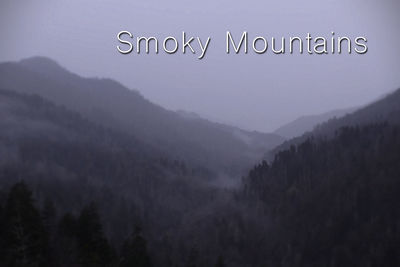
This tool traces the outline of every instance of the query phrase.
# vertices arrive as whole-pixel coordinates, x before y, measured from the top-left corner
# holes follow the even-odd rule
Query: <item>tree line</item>
[[[147,242],[143,236],[139,226],[135,226],[135,230],[127,236],[119,251],[111,245],[104,233],[102,223],[95,203],[91,203],[86,206],[76,215],[69,213],[61,215],[57,214],[57,210],[51,200],[46,200],[40,208],[38,208],[27,185],[23,182],[17,182],[10,190],[1,208],[1,230],[0,234],[1,250],[0,265],[14,267],[31,266],[81,266],[94,267],[98,266],[145,267],[152,267],[147,248]]]

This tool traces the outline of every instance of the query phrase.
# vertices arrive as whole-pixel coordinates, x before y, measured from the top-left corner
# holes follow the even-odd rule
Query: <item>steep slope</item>
[[[357,108],[351,108],[347,109],[342,109],[330,111],[322,114],[305,116],[300,117],[293,121],[280,127],[273,132],[276,134],[282,136],[288,139],[303,135],[305,133],[313,130],[317,125],[329,120],[330,119],[343,117],[347,114],[354,112]]]
[[[240,128],[220,123],[213,122],[208,119],[202,117],[194,112],[189,112],[180,110],[176,112],[182,117],[187,120],[195,121],[200,122],[207,122],[214,125],[221,131],[227,133],[232,136],[244,143],[253,151],[260,152],[260,153],[264,151],[272,148],[278,144],[282,143],[284,140],[282,136],[275,134],[261,133],[263,132],[244,130]]]
[[[400,89],[398,89],[384,97],[356,111],[341,118],[337,119],[332,119],[322,124],[316,129],[316,133],[322,134],[332,132],[332,130],[343,126],[358,125],[363,125],[367,124],[383,122],[385,121],[392,124],[396,124],[400,123]]]
[[[399,200],[400,190],[400,114],[400,89],[383,98],[353,113],[338,119],[332,119],[320,125],[313,131],[302,136],[291,140],[276,149],[269,162],[264,161],[253,168],[243,182],[242,201],[248,201],[249,207],[257,207],[262,214],[272,219],[265,233],[269,237],[262,246],[266,252],[256,255],[271,266],[305,266],[309,267],[326,266],[396,266],[400,264],[400,258],[397,253],[400,236],[399,228],[396,224],[400,218]]]
[[[264,246],[263,253],[258,255],[271,266],[302,266],[306,267],[329,266],[335,267],[352,266],[398,266],[400,262],[398,247],[400,240],[400,229],[398,225],[400,218],[400,210],[399,206],[400,196],[400,129],[399,124],[377,123],[369,125],[344,127],[339,130],[329,139],[309,139],[295,147],[279,152],[273,161],[269,164],[265,162],[255,167],[244,181],[243,198],[248,200],[251,207],[256,206],[273,220],[265,234],[269,237]]]
[[[102,183],[117,187],[121,185],[121,179],[128,184],[134,182],[136,178],[145,179],[157,186],[162,186],[171,178],[182,175],[184,169],[192,174],[196,173],[181,162],[171,160],[162,152],[137,140],[130,136],[88,121],[79,114],[53,104],[37,95],[25,95],[10,91],[0,90],[0,150],[2,155],[7,155],[1,158],[3,165],[15,162],[40,162],[44,164],[55,164],[71,173],[76,173],[76,177],[87,177],[86,172],[94,171],[99,177],[94,180],[97,185]],[[129,173],[121,174],[108,172],[115,167]],[[139,189],[135,186],[130,187],[123,186],[120,192]],[[183,180],[198,185],[202,183],[200,179],[191,181]],[[152,172],[159,173],[155,176],[145,177]],[[179,167],[176,172],[173,171],[175,167]],[[58,148],[61,153],[57,155]]]
[[[81,209],[83,205],[95,201],[99,204],[107,224],[108,233],[114,240],[122,240],[136,222],[142,222],[144,229],[149,229],[152,240],[157,240],[163,231],[176,229],[185,215],[210,202],[215,189],[208,186],[205,180],[209,178],[208,174],[179,162],[171,160],[150,147],[128,136],[92,123],[84,119],[78,114],[57,106],[37,96],[22,95],[14,92],[0,90],[0,191],[22,179],[31,185],[40,201],[45,197],[52,197],[61,212],[71,212]]]
[[[366,106],[340,118],[333,118],[316,126],[313,131],[304,134],[290,140],[286,141],[269,152],[266,157],[269,160],[273,159],[274,155],[281,150],[290,148],[290,146],[299,144],[311,136],[315,138],[324,137],[330,138],[334,135],[336,131],[345,126],[360,126],[368,124],[384,122],[395,124],[400,123],[400,88],[392,93]]]
[[[178,159],[200,166],[206,166],[217,172],[224,172],[230,175],[237,175],[261,157],[262,153],[281,143],[284,139],[274,134],[267,134],[253,133],[239,130],[240,134],[230,128],[202,119],[187,119],[174,112],[166,110],[146,100],[137,92],[126,88],[117,82],[107,79],[86,79],[67,71],[51,60],[44,58],[32,58],[16,63],[4,63],[0,65],[0,88],[27,93],[36,93],[60,105],[81,113],[84,117],[108,127],[133,135],[137,138]]]

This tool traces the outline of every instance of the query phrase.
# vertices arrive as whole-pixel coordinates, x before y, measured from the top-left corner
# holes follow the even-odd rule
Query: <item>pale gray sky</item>
[[[170,109],[182,109],[195,112],[206,117],[235,124],[251,130],[271,131],[301,115],[321,113],[333,109],[358,106],[400,87],[400,36],[399,1],[358,0],[298,1],[245,1],[209,0],[199,1],[175,0],[166,1],[90,0],[2,0],[0,4],[0,61],[16,60],[38,55],[51,57],[70,70],[84,76],[110,77],[138,90],[148,99]],[[225,33],[227,29],[238,34],[246,30],[253,37],[261,35],[267,38],[297,35],[304,37],[308,31],[315,37],[319,35],[330,38],[332,30],[338,35],[353,37],[367,36],[369,50],[366,55],[307,55],[272,55],[270,51],[263,55],[250,54],[241,56],[225,54]],[[180,37],[182,32],[205,39],[211,35],[210,47],[204,60],[199,61],[192,53],[169,55],[120,55],[116,49],[117,42],[116,35],[120,30],[127,30],[138,36],[156,36],[161,39],[169,35]]]

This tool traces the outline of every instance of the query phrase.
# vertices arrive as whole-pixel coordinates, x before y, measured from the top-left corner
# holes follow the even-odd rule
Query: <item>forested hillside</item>
[[[314,128],[320,124],[325,122],[331,119],[340,118],[346,115],[354,112],[357,108],[350,108],[346,109],[342,109],[330,111],[322,114],[314,115],[302,116],[291,122],[280,127],[273,132],[288,139],[294,138],[302,135],[307,132],[311,132]]]
[[[176,112],[170,111],[152,103],[146,99],[137,91],[128,89],[117,82],[109,79],[85,78],[79,76],[66,70],[55,62],[46,58],[36,57],[17,62],[4,63],[0,64],[0,88],[30,94],[37,94],[49,100],[58,105],[64,106],[70,110],[78,112],[85,118],[104,126],[132,135],[142,142],[152,146],[178,160],[187,162],[193,165],[207,167],[215,172],[233,178],[238,178],[243,174],[268,150],[283,142],[283,138],[275,134],[254,133],[225,125],[211,122],[201,118],[189,119]]]
[[[271,164],[264,162],[255,167],[244,181],[243,197],[249,201],[249,205],[259,207],[265,215],[273,220],[268,230],[268,239],[264,252],[264,260],[271,266],[397,266],[400,262],[399,252],[400,244],[400,201],[400,127],[383,122],[369,125],[344,127],[336,131],[333,137],[328,139],[321,138],[315,139],[311,137],[299,145],[278,153]]]
[[[394,124],[400,124],[400,88],[390,94],[357,110],[342,117],[336,118],[332,118],[319,124],[311,131],[286,141],[267,153],[267,159],[271,159],[274,157],[275,153],[281,150],[290,148],[291,145],[297,145],[303,142],[313,135],[314,138],[325,137],[331,138],[337,129],[347,126],[359,126],[376,123],[387,122]]]
[[[15,190],[20,190],[21,184],[11,189],[15,183],[23,181],[33,190],[38,211],[50,199],[59,215],[70,214],[78,218],[84,208],[94,201],[104,222],[104,232],[113,248],[118,249],[130,233],[133,233],[136,226],[141,227],[151,241],[151,246],[156,246],[168,232],[175,232],[180,229],[183,218],[193,210],[207,205],[214,195],[216,190],[208,186],[208,179],[213,179],[207,170],[190,168],[182,162],[170,160],[153,148],[139,142],[127,135],[121,134],[92,123],[84,119],[78,114],[59,107],[37,96],[22,95],[7,91],[0,91],[0,152],[1,156],[0,167],[0,190],[3,196],[10,190],[12,195]],[[30,200],[26,200],[29,189],[22,188],[23,195],[11,212],[24,212],[26,204],[35,220],[40,220]],[[5,260],[17,261],[25,252],[11,251]],[[13,240],[22,237],[10,236],[13,241],[7,240],[7,229],[4,243],[6,247],[22,240]],[[35,234],[42,235],[41,231],[35,225],[33,229],[24,229],[28,235]],[[3,197],[1,207],[7,210],[11,200]],[[78,260],[75,255],[63,255],[70,260]],[[28,251],[39,258],[39,251]],[[39,259],[28,258],[28,260],[38,264]],[[29,266],[9,263],[9,266]],[[26,217],[26,224],[30,223],[31,217]],[[19,206],[19,201],[26,201],[23,206]],[[82,266],[98,266],[87,263]],[[61,220],[63,217],[55,217],[54,220]],[[63,261],[68,259],[59,258]]]
[[[121,123],[108,123],[89,114],[96,101],[109,101],[92,95],[91,87],[96,83],[108,93],[108,87],[119,88],[114,82],[81,78],[67,72],[61,72],[54,66],[54,73],[28,71],[17,63],[11,66],[24,72],[25,78],[19,81],[8,72],[7,84],[14,77],[16,85],[0,90],[0,266],[20,267],[31,266],[98,267],[108,266],[139,267],[155,266],[160,267],[260,267],[264,266],[287,267],[400,266],[400,90],[347,116],[324,123],[310,133],[286,143],[276,149],[270,161],[262,161],[243,177],[240,186],[233,188],[216,186],[215,182],[227,159],[207,164],[220,156],[219,150],[238,160],[249,160],[249,151],[262,150],[265,134],[247,132],[236,128],[208,122],[198,117],[172,113],[153,105],[149,106],[178,119],[168,130],[191,125],[212,140],[206,146],[210,148],[214,142],[219,143],[214,155],[205,161],[182,160],[174,153],[153,138],[146,139],[135,131],[147,123],[155,125],[149,116],[144,122],[135,121],[130,131]],[[190,150],[198,147],[198,139],[193,146],[186,146],[188,140],[177,134],[171,146]],[[39,93],[45,84],[46,94],[57,103],[36,94],[17,92],[16,88],[27,88]],[[239,176],[245,163],[237,168],[227,168]],[[86,82],[86,97],[81,98],[81,85]],[[121,88],[129,101],[134,93]],[[80,92],[76,94],[62,91],[69,88]],[[138,105],[145,103],[137,94]],[[89,98],[95,101],[84,105]],[[60,73],[71,77],[59,77]]]

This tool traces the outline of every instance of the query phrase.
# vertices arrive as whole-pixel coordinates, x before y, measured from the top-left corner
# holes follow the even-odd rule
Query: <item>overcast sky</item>
[[[0,61],[16,60],[37,55],[53,58],[68,69],[81,75],[114,78],[130,88],[135,88],[151,101],[173,110],[182,109],[195,112],[208,118],[237,125],[252,130],[270,131],[302,115],[322,113],[333,109],[357,106],[367,103],[388,92],[400,87],[400,16],[400,1],[392,0],[327,0],[249,1],[205,0],[196,2],[184,0],[156,1],[100,0],[2,0],[0,4]],[[368,40],[368,53],[364,55],[307,55],[272,55],[270,51],[263,55],[226,55],[225,50],[225,34],[227,30],[238,35],[247,30],[250,36],[278,37],[305,36],[308,31],[315,37],[319,35],[330,38],[332,30],[338,36],[365,36]],[[182,31],[186,31],[188,36],[198,36],[205,40],[211,35],[210,47],[205,58],[199,61],[192,53],[169,55],[161,54],[155,55],[138,54],[122,55],[115,50],[118,43],[115,35],[122,30],[129,30],[136,36],[155,36],[162,39],[170,34],[180,38]]]

